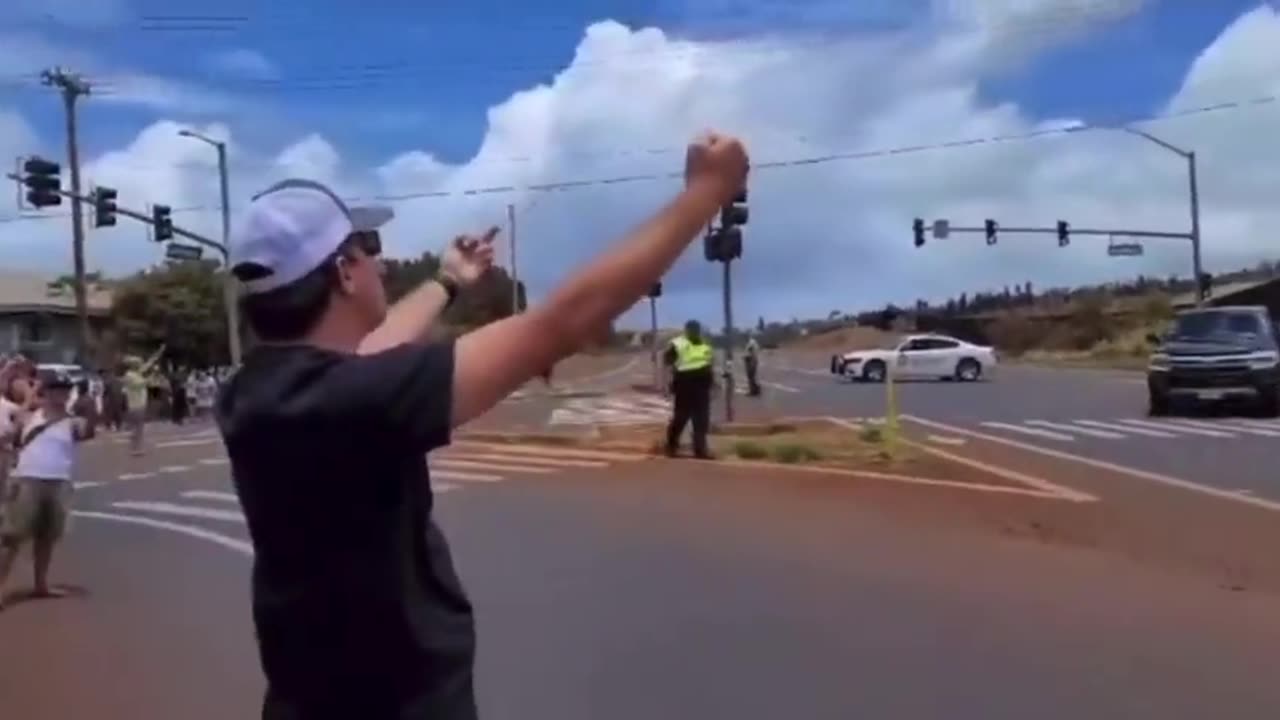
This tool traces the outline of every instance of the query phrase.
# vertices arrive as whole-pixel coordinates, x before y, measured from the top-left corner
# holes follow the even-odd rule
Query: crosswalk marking
[[[1173,440],[1190,436],[1230,440],[1253,437],[1262,438],[1280,438],[1280,420],[1256,420],[1241,418],[1200,419],[1180,418],[1141,419],[1129,418],[1087,419],[1055,420],[1030,419],[1019,421],[983,421],[975,423],[983,427],[1006,432],[1064,442],[1095,438],[1110,441],[1119,441],[1146,438]]]
[[[1061,431],[1074,432],[1088,436],[1106,439],[1122,439],[1125,435],[1109,431],[1077,427],[1061,423],[1057,423],[1041,420],[1028,420],[1024,422],[1029,425],[1033,425]]]
[[[1230,424],[1226,423],[1215,425],[1208,423],[1190,420],[1178,420],[1179,424],[1185,424],[1201,428],[1207,428],[1211,429],[1222,428],[1247,434],[1265,437],[1280,437],[1280,432],[1272,431],[1245,426]]]
[[[1142,427],[1152,427],[1159,429],[1209,437],[1224,438],[1232,437],[1231,433],[1223,432],[1218,430],[1181,425],[1170,421],[1159,422],[1144,420],[1126,419],[1120,421],[1126,424]]]
[[[238,503],[238,498],[234,493],[213,491],[194,490],[192,491],[185,491],[181,493],[182,497],[192,499],[204,499],[217,501]]]
[[[550,447],[535,445],[507,445],[500,443],[492,443],[464,440],[454,442],[453,447],[475,448],[496,451],[507,454],[523,456],[546,456],[617,462],[644,460],[644,456],[639,454],[575,448]]]
[[[111,504],[115,509],[129,510],[185,517],[193,517],[244,524],[245,520],[242,512],[175,504],[167,502],[135,501],[119,501]]]
[[[590,468],[601,468],[606,467],[610,464],[604,461],[576,459],[564,459],[556,457],[547,457],[531,456],[515,458],[508,454],[490,453],[468,453],[464,455],[457,455],[457,459],[476,461],[491,461],[508,462],[515,461],[537,465],[545,465],[563,467]],[[451,454],[443,457],[456,457]]]
[[[440,479],[467,482],[498,482],[504,478],[499,475],[473,473],[445,470],[439,470],[432,468],[432,477]]]
[[[1148,437],[1169,438],[1174,438],[1178,435],[1165,431],[1132,426],[1128,427],[1114,423],[1110,423],[1091,420],[1075,420],[1075,424],[1101,428],[1107,430],[1119,431],[1121,433],[1130,433]]]
[[[1065,442],[1071,442],[1075,439],[1069,435],[1051,431],[1027,427],[1001,422],[982,422],[981,425],[990,428],[999,429],[1052,439]]]
[[[452,468],[495,471],[502,472],[511,472],[531,474],[546,474],[555,472],[554,468],[540,467],[533,467],[522,465],[480,462],[464,460],[445,459],[431,460],[431,466],[441,466],[447,469]]]

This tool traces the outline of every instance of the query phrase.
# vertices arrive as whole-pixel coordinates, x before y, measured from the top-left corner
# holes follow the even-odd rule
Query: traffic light
[[[922,247],[925,243],[925,223],[923,219],[919,218],[915,218],[913,222],[914,243],[915,247]]]
[[[720,221],[721,227],[725,228],[744,225],[748,224],[749,218],[749,211],[747,205],[747,191],[744,189],[739,195],[735,197],[732,203],[723,207],[721,211]]]
[[[736,226],[712,230],[704,239],[704,255],[708,261],[717,262],[727,262],[731,260],[740,258],[742,254],[742,230]]]
[[[1070,227],[1066,221],[1059,220],[1057,223],[1057,227],[1058,243],[1059,247],[1066,247],[1070,241],[1069,237]]]
[[[992,219],[985,219],[986,245],[995,245],[997,241],[997,237],[998,225],[996,221]]]
[[[62,205],[62,198],[60,194],[60,175],[61,169],[59,164],[39,157],[30,157],[23,164],[22,169],[25,175],[22,182],[24,186],[28,188],[26,198],[34,207],[39,208]]]
[[[661,282],[656,282],[651,288],[647,296],[650,298],[658,298],[662,296],[663,288]]]
[[[154,240],[157,242],[163,242],[171,240],[174,236],[173,231],[173,225],[171,217],[171,207],[164,205],[154,205],[152,211],[152,218],[154,226]]]
[[[118,193],[115,189],[104,187],[96,187],[93,192],[93,201],[95,216],[94,226],[99,228],[116,225],[117,199]]]

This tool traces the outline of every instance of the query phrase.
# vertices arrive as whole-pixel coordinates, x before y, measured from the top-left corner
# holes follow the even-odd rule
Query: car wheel
[[[956,379],[963,382],[974,382],[981,378],[982,371],[981,364],[977,361],[971,358],[963,358],[957,365],[955,372]]]
[[[830,362],[830,372],[837,375],[842,374],[842,364],[840,356],[832,355]]]
[[[1166,395],[1154,393],[1149,393],[1149,400],[1148,415],[1154,417],[1168,416],[1170,412],[1170,406],[1169,399]]]
[[[876,360],[867,363],[864,367],[863,372],[863,379],[868,382],[884,382],[886,375],[887,367],[883,361]]]

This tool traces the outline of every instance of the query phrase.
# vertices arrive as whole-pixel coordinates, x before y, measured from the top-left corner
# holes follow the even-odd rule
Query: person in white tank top
[[[81,405],[84,410],[83,416],[72,415],[66,411],[72,384],[65,376],[50,375],[40,378],[41,408],[26,419],[16,436],[17,465],[13,468],[4,501],[4,512],[0,519],[0,610],[5,606],[7,580],[18,551],[27,540],[33,541],[33,551],[35,582],[34,594],[38,597],[52,597],[61,594],[47,582],[54,548],[66,530],[73,488],[72,481],[77,443],[93,438],[96,427],[96,415],[87,403]]]

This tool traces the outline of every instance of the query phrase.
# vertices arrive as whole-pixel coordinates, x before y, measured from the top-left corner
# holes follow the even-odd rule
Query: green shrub
[[[793,444],[780,444],[774,448],[774,458],[777,462],[787,464],[796,464],[804,462],[813,462],[821,459],[821,455],[814,449],[805,445]]]
[[[746,460],[761,460],[767,458],[769,454],[767,448],[757,443],[746,441],[739,441],[734,446],[734,452],[737,457]]]

